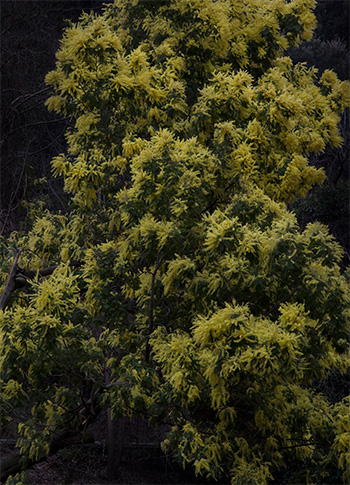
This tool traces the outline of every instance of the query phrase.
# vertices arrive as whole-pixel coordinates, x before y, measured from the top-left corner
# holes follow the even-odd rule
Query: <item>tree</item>
[[[138,415],[173,424],[163,443],[164,450],[172,450],[183,465],[192,464],[196,473],[216,479],[230,479],[232,484],[261,484],[282,476],[286,483],[332,480],[347,480],[348,436],[347,399],[332,403],[319,389],[318,382],[335,370],[345,372],[349,365],[347,337],[349,298],[346,281],[338,266],[343,252],[325,227],[316,222],[301,230],[285,204],[324,180],[323,172],[307,163],[311,154],[342,143],[336,124],[349,100],[348,85],[327,69],[319,80],[313,70],[282,55],[287,48],[311,37],[314,26],[313,1],[206,0],[140,1],[118,0],[100,15],[86,14],[64,31],[55,69],[45,78],[54,90],[47,107],[71,119],[72,127],[67,133],[68,152],[52,159],[53,174],[64,177],[65,189],[71,196],[71,211],[66,215],[32,208],[33,224],[29,233],[13,233],[2,245],[2,384],[3,420],[19,419],[18,440],[23,467],[57,449],[57,437],[79,429],[82,433],[102,408],[109,407],[115,416]]]

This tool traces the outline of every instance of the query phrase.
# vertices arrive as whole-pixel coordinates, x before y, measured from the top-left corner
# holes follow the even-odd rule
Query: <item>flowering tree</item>
[[[342,143],[336,126],[349,97],[348,85],[326,70],[320,79],[303,64],[294,65],[283,53],[288,47],[312,36],[314,0],[177,0],[167,1],[117,0],[100,15],[83,14],[78,24],[66,28],[57,57],[57,68],[45,78],[55,91],[47,102],[48,108],[72,119],[67,135],[68,150],[52,161],[54,175],[63,177],[72,205],[68,215],[56,214],[28,206],[34,224],[26,234],[14,233],[8,241],[2,240],[1,353],[3,420],[19,419],[19,445],[23,467],[57,449],[57,437],[78,430],[82,432],[103,408],[109,407],[115,416],[140,415],[172,423],[172,430],[162,443],[165,450],[172,450],[182,464],[192,464],[196,473],[213,478],[230,477],[232,484],[265,484],[285,471],[290,483],[323,480],[332,474],[348,470],[347,399],[331,403],[316,384],[335,370],[344,372],[349,365],[347,338],[349,298],[346,281],[338,266],[343,252],[324,226],[314,222],[301,231],[286,204],[324,180],[324,173],[308,164],[308,155]]]

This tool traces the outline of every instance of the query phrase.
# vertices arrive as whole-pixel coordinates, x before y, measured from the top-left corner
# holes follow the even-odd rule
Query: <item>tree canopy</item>
[[[313,222],[302,231],[286,205],[324,180],[324,172],[310,165],[309,155],[342,144],[337,125],[349,99],[349,85],[327,69],[319,78],[314,68],[292,63],[285,50],[312,36],[315,27],[314,0],[175,0],[169,1],[117,0],[100,14],[84,14],[64,31],[55,68],[45,79],[54,91],[46,106],[71,120],[66,135],[68,151],[52,159],[53,174],[64,179],[65,191],[72,197],[69,214],[47,212],[40,204],[30,206],[32,228],[0,240],[2,296],[0,302],[3,421],[18,419],[18,448],[27,461],[36,461],[51,451],[53,435],[68,429],[85,429],[102,408],[110,407],[115,416],[140,415],[173,426],[163,443],[164,451],[171,450],[183,465],[191,464],[197,474],[216,479],[230,479],[232,484],[264,484],[283,475],[285,483],[322,482],[331,476],[348,481],[349,438],[348,397],[332,402],[317,385],[334,371],[345,372],[348,367],[349,297],[346,279],[338,267],[343,252],[325,226]]]

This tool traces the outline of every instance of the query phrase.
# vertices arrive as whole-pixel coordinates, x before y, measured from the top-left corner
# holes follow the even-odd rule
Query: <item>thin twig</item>
[[[145,352],[145,359],[146,363],[149,363],[150,354],[150,350],[149,337],[153,330],[154,320],[154,303],[155,283],[156,275],[159,268],[163,261],[163,256],[158,255],[156,265],[152,275],[151,290],[150,302],[149,311],[149,323],[147,336],[147,340]]]

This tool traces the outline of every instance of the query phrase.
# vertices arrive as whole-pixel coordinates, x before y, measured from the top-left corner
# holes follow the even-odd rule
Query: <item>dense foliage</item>
[[[47,101],[48,108],[70,118],[73,126],[67,131],[68,152],[53,158],[53,173],[64,178],[66,192],[72,196],[69,215],[44,212],[37,206],[32,208],[33,226],[26,234],[15,233],[1,243],[1,279],[4,291],[0,313],[2,348],[1,360],[4,421],[20,416],[18,447],[32,461],[48,453],[53,434],[68,427],[87,426],[102,407],[111,407],[115,416],[142,414],[173,425],[162,446],[173,451],[182,464],[192,464],[196,473],[216,479],[230,477],[232,484],[264,484],[281,475],[286,483],[323,482],[330,476],[348,481],[348,399],[331,403],[316,384],[335,370],[345,372],[349,365],[347,337],[349,301],[346,280],[338,268],[343,251],[323,225],[314,222],[301,231],[294,216],[285,205],[324,180],[324,173],[307,162],[311,154],[342,144],[337,125],[349,98],[349,86],[328,69],[318,78],[315,70],[283,56],[286,49],[312,37],[314,0],[223,0],[117,1],[100,15],[85,14],[66,30],[58,52],[56,69],[45,78],[55,92]],[[16,291],[8,292],[11,274]]]

